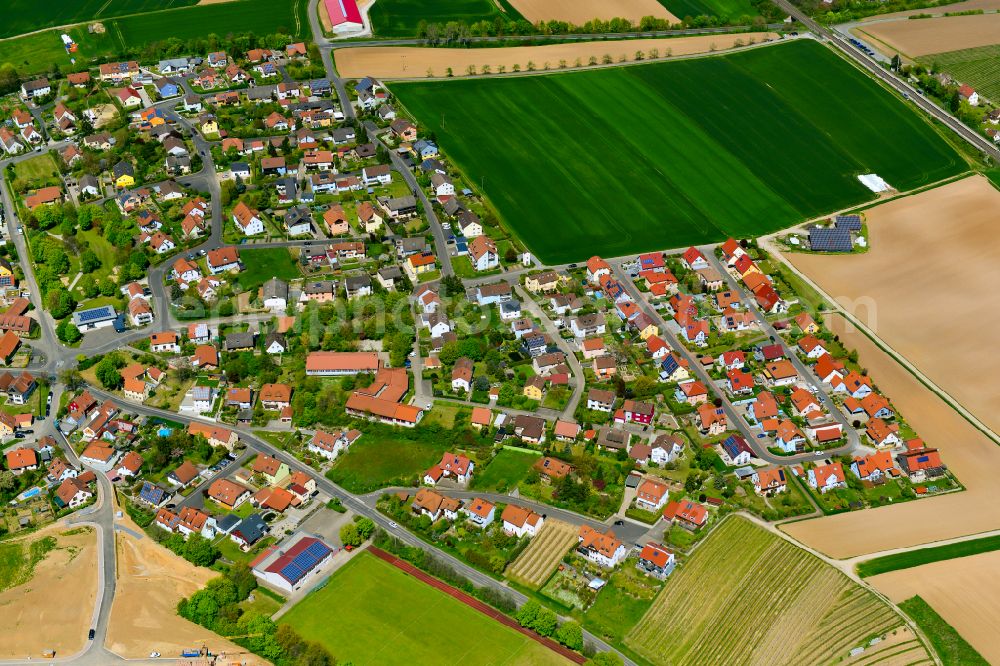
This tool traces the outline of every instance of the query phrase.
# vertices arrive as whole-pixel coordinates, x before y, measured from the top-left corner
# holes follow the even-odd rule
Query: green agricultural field
[[[280,623],[292,626],[306,639],[322,643],[339,661],[370,665],[389,664],[475,664],[489,665],[514,664],[544,666],[568,663],[565,659],[529,638],[472,609],[442,592],[410,576],[366,552],[361,552],[332,575],[325,586],[307,596],[281,618]],[[330,620],[335,610],[336,620]]]
[[[301,38],[310,32],[306,14],[307,0],[240,0],[236,3],[218,3],[162,13],[153,13],[116,20],[106,24],[109,34],[120,41],[123,46],[138,47],[151,42],[174,38],[182,40],[203,38],[213,33],[222,36],[230,34],[255,33],[261,35],[284,33]]]
[[[954,51],[917,58],[921,63],[934,66],[935,71],[944,71],[950,74],[957,80],[970,85],[978,91],[980,95],[992,100],[1000,100],[1000,44]]]
[[[391,86],[399,99],[484,193],[507,223],[543,261],[554,264],[585,259],[597,249],[606,257],[722,240],[728,236],[755,236],[873,199],[855,176],[874,171],[902,192],[966,171],[968,165],[921,117],[830,50],[808,39],[789,43],[720,56],[575,73],[524,77],[399,83]]]
[[[941,546],[919,549],[876,558],[860,563],[857,567],[858,576],[867,577],[891,571],[915,567],[934,562],[964,557],[992,551],[1000,550],[1000,535],[965,541]]]
[[[627,645],[654,664],[670,665],[732,663],[740,661],[748,654],[768,654],[771,664],[805,664],[834,663],[846,658],[850,650],[903,625],[903,619],[883,601],[819,559],[742,518],[730,517],[705,539],[698,549],[671,577],[650,608],[625,639]]]
[[[675,16],[680,19],[688,17],[711,16],[734,20],[744,17],[753,17],[759,15],[757,9],[747,0],[659,0],[662,5]]]
[[[449,445],[432,437],[418,425],[418,428],[394,431],[389,430],[373,432],[366,430],[364,435],[337,459],[327,476],[332,481],[355,493],[365,493],[390,485],[409,485],[413,477],[420,475],[440,460]]]
[[[976,666],[984,666],[989,663],[949,624],[928,604],[920,596],[916,596],[899,603],[899,607],[915,622],[929,639],[944,664],[949,665]]]
[[[265,248],[261,249],[242,249],[240,255],[244,268],[238,278],[241,288],[246,291],[254,291],[267,281],[274,277],[287,281],[301,277],[301,271],[287,248]]]
[[[534,453],[503,448],[483,470],[476,470],[473,479],[474,488],[496,490],[504,492],[515,487],[520,481],[526,477],[532,466],[539,460],[539,455]]]
[[[444,24],[451,21],[462,22],[469,25],[482,20],[491,21],[498,17],[504,17],[514,20],[522,19],[521,15],[505,0],[500,0],[499,4],[493,0],[440,0],[430,3],[425,0],[378,0],[369,12],[376,37],[411,37],[416,35],[418,25],[421,21]]]
[[[46,3],[35,0],[6,0],[4,8],[4,21],[0,23],[0,37],[9,37],[30,32],[47,27],[65,25],[93,20],[104,20],[118,16],[193,5],[199,0],[50,0]]]

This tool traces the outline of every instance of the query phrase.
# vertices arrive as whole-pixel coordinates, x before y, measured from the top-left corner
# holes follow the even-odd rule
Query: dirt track
[[[668,19],[673,23],[679,23],[679,19],[671,14],[665,7],[655,0],[617,0],[610,2],[599,0],[511,0],[511,4],[528,20],[534,23],[539,21],[556,20],[566,21],[577,25],[581,25],[593,19],[609,20],[613,18],[625,18],[636,22],[644,16],[651,16]]]
[[[885,45],[910,58],[1000,43],[1000,14],[944,17],[914,20],[902,20],[868,24],[854,30],[863,37],[869,35],[879,41],[872,41],[873,46],[879,46],[886,52]]]
[[[333,54],[338,72],[345,78],[358,78],[366,76],[389,79],[427,78],[429,70],[433,76],[445,77],[449,66],[456,77],[465,76],[470,65],[480,74],[484,65],[489,65],[491,72],[498,73],[501,67],[512,73],[515,64],[527,72],[529,62],[533,62],[538,71],[560,69],[560,61],[564,61],[567,68],[574,69],[578,58],[585,70],[591,56],[601,61],[607,53],[616,63],[621,60],[632,61],[637,51],[641,51],[647,59],[652,49],[657,49],[660,57],[687,55],[732,48],[737,42],[746,43],[752,38],[758,43],[766,39],[778,39],[775,33],[755,33],[751,34],[692,36],[680,38],[582,42],[534,46],[498,48],[472,48],[377,47],[336,49]]]
[[[200,589],[212,578],[218,577],[217,573],[205,568],[196,567],[146,537],[140,540],[123,533],[117,533],[118,579],[116,593],[109,622],[106,648],[125,658],[145,658],[152,651],[159,651],[165,656],[177,655],[184,648],[198,648],[205,645],[214,653],[227,652],[243,652],[241,648],[206,629],[179,617],[175,611],[178,601]],[[260,660],[253,663],[267,663]],[[131,524],[132,529],[139,529]]]
[[[67,657],[81,650],[85,644],[97,593],[97,561],[96,534],[92,528],[73,528],[64,524],[57,524],[42,530],[28,537],[32,542],[47,536],[55,536],[58,544],[36,567],[32,579],[26,583],[0,593],[0,613],[3,629],[0,633],[0,659],[40,659],[44,650],[55,650],[58,657]],[[70,530],[84,530],[79,533],[65,536]]]
[[[1000,622],[1000,578],[995,574],[1000,568],[1000,551],[928,564],[918,567],[890,572],[869,578],[868,582],[896,603],[918,594],[988,660],[992,663],[1000,663],[1000,643],[997,639],[997,627]]]

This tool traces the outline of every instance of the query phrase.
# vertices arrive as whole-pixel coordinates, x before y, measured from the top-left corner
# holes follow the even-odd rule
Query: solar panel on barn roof
[[[859,215],[844,215],[835,217],[835,228],[845,228],[851,231],[860,231],[862,227],[862,222]]]
[[[845,228],[827,228],[815,227],[809,229],[809,240],[811,250],[822,252],[850,252],[853,248],[853,243],[851,237],[850,230]]]

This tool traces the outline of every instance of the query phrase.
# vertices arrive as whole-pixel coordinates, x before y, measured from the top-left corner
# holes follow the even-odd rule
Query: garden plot
[[[530,545],[511,565],[507,571],[507,576],[532,588],[538,588],[548,579],[553,570],[569,549],[578,542],[577,528],[571,524],[548,518],[537,536],[533,538]]]

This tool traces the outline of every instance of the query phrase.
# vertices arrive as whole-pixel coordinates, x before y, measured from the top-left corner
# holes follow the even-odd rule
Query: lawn
[[[850,650],[903,624],[903,620],[889,605],[814,556],[742,518],[731,517],[717,527],[671,577],[646,614],[627,635],[626,644],[654,664],[707,664],[740,662],[747,654],[771,653],[780,646],[780,662],[800,664],[833,663],[847,658]]]
[[[0,26],[0,37],[10,37],[48,27],[70,24],[95,19],[103,20],[116,16],[194,5],[199,0],[52,0],[43,3],[36,0],[6,0],[5,5],[5,19]]]
[[[756,8],[747,0],[659,0],[662,5],[675,16],[681,19],[686,17],[709,16],[714,16],[726,19],[735,20],[744,17],[753,17],[759,14]]]
[[[341,662],[372,664],[522,664],[533,665],[564,664],[565,660],[532,640],[466,606],[460,602],[363,551],[334,573],[324,587],[311,593],[283,616],[279,622],[293,626],[303,638],[321,643]],[[336,620],[331,622],[330,609],[336,609]]]
[[[964,666],[974,666],[985,665],[989,663],[950,625],[918,595],[900,603],[899,607],[915,622],[929,639],[943,664],[960,664]]]
[[[469,183],[484,183],[484,193],[511,229],[545,262],[554,264],[585,259],[599,247],[603,256],[619,256],[657,248],[671,248],[775,231],[809,218],[873,199],[855,176],[874,171],[899,190],[908,190],[967,170],[967,164],[926,121],[833,52],[809,39],[800,41],[721,56],[600,70],[525,77],[400,83],[391,86],[398,98],[464,171]]]
[[[934,562],[964,557],[992,551],[1000,550],[1000,535],[977,539],[894,554],[868,560],[857,565],[857,574],[862,577],[867,577],[895,570],[910,568]]]
[[[32,183],[46,183],[49,178],[58,178],[58,171],[51,155],[45,153],[17,163],[14,168],[16,178],[25,180],[31,186]]]
[[[470,25],[481,20],[491,21],[497,17],[505,16],[512,20],[517,20],[523,18],[504,0],[497,3],[492,0],[439,0],[430,4],[424,0],[379,0],[371,9],[369,13],[375,34],[380,37],[408,37],[417,35],[417,28],[420,21],[443,24],[452,21],[463,22]],[[502,10],[497,4],[504,6]]]
[[[440,460],[447,447],[446,443],[431,438],[420,428],[405,431],[401,429],[394,431],[387,429],[385,433],[367,431],[347,452],[339,457],[327,475],[329,479],[354,493],[363,493],[394,484],[410,485],[414,479]]]
[[[944,71],[950,74],[958,81],[969,84],[978,91],[980,95],[993,100],[1000,99],[1000,44],[953,51],[920,57],[919,61],[923,64],[934,66],[935,71]]]
[[[254,292],[265,282],[274,277],[287,281],[301,277],[301,271],[287,248],[266,248],[264,249],[242,249],[240,255],[244,268],[238,278],[241,288],[246,291]]]
[[[473,487],[481,489],[497,490],[503,492],[514,487],[527,475],[531,468],[539,458],[539,454],[503,448],[483,470],[476,470],[473,479]]]
[[[7,543],[0,543],[0,591],[22,584],[30,580],[36,564],[44,558],[46,554],[56,546],[56,539],[51,536],[29,542],[24,540]]]
[[[610,576],[609,584],[600,591],[595,601],[585,614],[585,627],[602,638],[616,642],[622,642],[625,636],[648,610],[660,585],[659,581],[640,572],[630,561]]]

